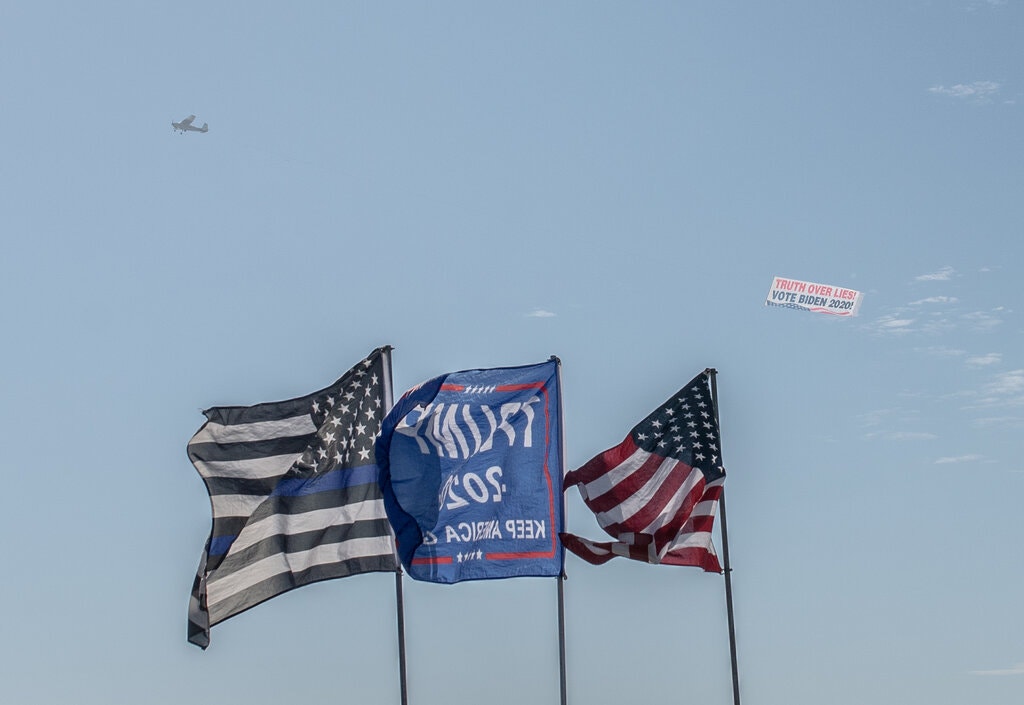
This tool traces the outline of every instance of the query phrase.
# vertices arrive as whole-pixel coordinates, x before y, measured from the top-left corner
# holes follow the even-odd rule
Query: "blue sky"
[[[368,704],[398,702],[393,577],[361,576],[298,589],[215,628],[206,653],[185,642],[187,596],[209,524],[208,498],[184,451],[207,406],[287,399],[323,387],[378,345],[393,344],[396,390],[450,370],[562,359],[567,464],[573,467],[620,440],[633,425],[704,367],[717,367],[743,702],[752,704],[1017,705],[1024,695],[1024,610],[1021,605],[1024,388],[1021,309],[1024,8],[1015,0],[894,0],[839,5],[809,2],[237,3],[7,3],[0,9],[2,321],[0,431],[6,492],[0,596],[7,608],[0,658],[0,692],[8,703],[281,702],[282,698]],[[722,577],[616,561],[598,568],[567,558],[566,610],[570,703],[732,702]],[[525,579],[449,586],[405,583],[411,699],[414,704],[557,702],[555,587],[551,580]],[[774,275],[863,290],[859,317],[843,320],[761,305]],[[575,493],[568,496],[568,528],[597,539],[600,530]],[[169,124],[194,112],[210,133],[175,135]]]

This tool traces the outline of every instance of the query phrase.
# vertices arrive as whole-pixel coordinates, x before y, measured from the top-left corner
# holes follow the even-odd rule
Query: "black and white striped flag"
[[[288,590],[315,582],[366,572],[397,570],[393,537],[383,504],[373,446],[391,397],[390,348],[379,348],[326,389],[295,399],[246,407],[214,407],[203,412],[208,420],[188,443],[188,454],[206,485],[212,504],[213,524],[193,586],[189,609],[188,640],[204,649],[208,646],[210,627]]]

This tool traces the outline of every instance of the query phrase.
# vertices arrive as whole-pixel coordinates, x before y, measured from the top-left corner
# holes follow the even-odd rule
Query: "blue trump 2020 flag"
[[[531,366],[462,371],[436,377],[408,391],[384,418],[375,451],[385,508],[396,535],[399,557],[413,579],[442,583],[524,576],[559,576],[563,566],[563,551],[557,534],[562,530],[562,465],[560,399],[557,358]]]

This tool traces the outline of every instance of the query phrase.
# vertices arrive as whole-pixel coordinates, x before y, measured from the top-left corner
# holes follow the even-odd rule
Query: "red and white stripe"
[[[578,485],[585,503],[595,514],[599,524],[615,541],[595,542],[569,534],[561,535],[564,546],[591,564],[601,564],[617,556],[658,564],[698,566],[709,572],[722,572],[712,541],[712,527],[725,477],[707,483],[701,471],[677,460],[646,451],[636,446],[631,436],[627,437],[621,444],[600,454],[578,469],[567,474],[563,486]]]

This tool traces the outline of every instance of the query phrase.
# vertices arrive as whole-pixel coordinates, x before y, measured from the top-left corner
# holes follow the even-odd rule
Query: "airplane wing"
[[[195,115],[191,115],[180,121],[179,125],[183,128],[189,127],[195,119],[196,117]]]

